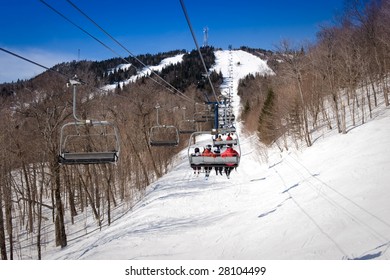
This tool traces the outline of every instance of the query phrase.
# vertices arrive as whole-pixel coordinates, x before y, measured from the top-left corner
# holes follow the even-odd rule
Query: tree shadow
[[[290,190],[300,185],[298,184],[300,183],[297,183],[295,184],[282,192],[282,194],[285,193],[289,192]]]

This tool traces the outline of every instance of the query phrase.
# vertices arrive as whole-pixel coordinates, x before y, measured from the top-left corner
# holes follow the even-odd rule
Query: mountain
[[[346,134],[325,130],[316,135],[315,144],[310,147],[300,146],[286,150],[275,146],[266,148],[258,143],[256,134],[246,134],[238,122],[241,150],[241,164],[233,173],[230,180],[213,172],[206,181],[203,174],[197,177],[189,166],[187,148],[178,153],[168,173],[147,187],[145,195],[131,210],[121,214],[111,226],[96,231],[91,218],[69,227],[69,245],[61,249],[49,244],[43,253],[43,258],[71,260],[81,259],[144,260],[241,260],[338,260],[389,259],[390,222],[389,217],[390,210],[388,185],[390,174],[387,170],[390,165],[390,148],[388,144],[390,137],[390,110],[378,108],[374,110],[374,117],[365,124],[354,128]],[[221,70],[226,84],[227,75],[226,66],[232,57],[234,62],[234,107],[239,110],[237,87],[239,79],[250,73],[273,74],[261,59],[243,51],[215,51],[216,61],[212,69]],[[203,139],[201,144],[206,145],[211,139]],[[76,219],[88,219],[87,214]]]

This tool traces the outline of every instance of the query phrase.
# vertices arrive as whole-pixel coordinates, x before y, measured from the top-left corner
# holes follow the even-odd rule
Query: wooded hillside
[[[154,81],[155,74],[125,85],[121,83],[144,67],[132,57],[126,58],[133,66],[125,70],[111,70],[123,63],[123,59],[115,58],[101,62],[83,61],[64,62],[30,80],[0,85],[0,143],[0,251],[2,259],[22,259],[21,248],[27,246],[33,248],[32,258],[41,259],[43,245],[52,242],[64,248],[68,243],[67,229],[71,227],[79,214],[91,211],[98,228],[110,225],[112,221],[112,211],[121,205],[130,210],[145,192],[145,187],[168,171],[176,154],[186,146],[188,135],[180,135],[180,144],[175,147],[158,148],[149,145],[149,129],[157,123],[156,104],[160,106],[158,118],[160,124],[179,126],[181,120],[193,117],[195,112],[207,110],[204,101],[213,99],[209,85],[204,76],[201,62],[196,51],[177,50],[172,52],[136,57],[147,65],[158,65],[162,59],[184,52],[183,62],[166,67],[159,75],[179,91],[175,91]],[[390,0],[372,1],[348,1],[349,5],[334,25],[322,27],[317,36],[317,42],[310,45],[296,45],[284,40],[274,52],[248,47],[242,48],[266,60],[277,75],[271,76],[249,76],[240,82],[239,91],[243,108],[241,117],[249,131],[257,132],[261,141],[267,145],[276,144],[282,149],[289,148],[286,140],[289,136],[296,141],[303,141],[309,146],[314,145],[313,132],[324,126],[347,134],[346,118],[351,118],[354,125],[359,125],[371,117],[373,106],[389,106],[390,38]],[[120,158],[117,164],[81,165],[60,165],[59,159],[61,128],[64,124],[74,121],[72,109],[72,87],[67,86],[69,78],[75,75],[83,82],[77,86],[77,114],[84,119],[110,121],[117,125],[120,136]],[[215,63],[214,47],[201,48],[208,69]],[[222,82],[222,73],[211,72],[210,77],[216,89]],[[107,92],[100,89],[107,84],[116,84],[116,90]],[[212,123],[197,123],[198,129],[209,129]],[[47,226],[55,224],[55,232],[46,231]]]
[[[344,13],[338,16],[334,25],[322,27],[317,35],[317,42],[309,45],[294,44],[286,40],[282,42],[276,52],[272,54],[273,60],[269,64],[275,72],[275,76],[249,76],[241,82],[239,90],[243,107],[243,115],[247,128],[251,131],[257,131],[262,142],[269,144],[277,143],[281,146],[286,146],[285,138],[291,136],[297,141],[304,140],[309,147],[313,144],[313,134],[318,128],[326,126],[330,129],[336,128],[339,133],[347,133],[349,129],[346,124],[346,119],[351,119],[354,126],[364,123],[367,119],[372,117],[373,108],[379,106],[389,106],[390,40],[390,1],[347,1]]]

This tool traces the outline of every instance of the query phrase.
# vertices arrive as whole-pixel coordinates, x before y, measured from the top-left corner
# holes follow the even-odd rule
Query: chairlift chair
[[[162,147],[177,146],[179,143],[179,132],[177,128],[175,126],[171,125],[160,125],[159,120],[159,110],[160,106],[158,103],[155,107],[157,111],[156,115],[157,119],[157,125],[153,126],[150,128],[149,137],[149,144],[152,146]]]
[[[61,127],[60,138],[60,148],[58,160],[60,164],[68,165],[81,164],[94,164],[115,163],[119,160],[120,145],[119,134],[116,126],[112,123],[107,121],[85,120],[78,118],[76,114],[76,86],[82,84],[78,81],[73,79],[69,81],[69,85],[73,85],[73,113],[74,121],[65,124]]]
[[[209,111],[203,111],[199,112],[195,112],[193,118],[195,122],[204,122],[213,121],[215,116],[214,115],[214,114]]]
[[[196,126],[195,120],[181,120],[179,123],[179,133],[182,134],[190,134],[197,131]]]
[[[238,167],[240,162],[240,156],[228,157],[217,156],[215,157],[201,156],[197,156],[193,155],[194,149],[200,145],[195,142],[196,136],[209,135],[210,137],[210,141],[211,143],[214,132],[210,131],[198,131],[200,132],[195,132],[191,134],[189,141],[188,150],[188,155],[189,163],[192,168],[199,167],[211,167],[209,168],[218,167]],[[241,155],[241,152],[239,142],[237,137],[236,141],[236,145],[234,147],[237,152]]]
[[[195,112],[193,116],[194,121],[199,123],[204,122],[213,121],[214,119],[214,114],[212,111],[210,106],[203,104],[196,103],[195,106]]]
[[[151,146],[161,146],[159,147],[168,146],[177,146],[179,143],[179,134],[178,130],[175,126],[171,125],[158,125],[151,127],[149,137],[149,142]]]
[[[93,164],[116,163],[119,158],[120,144],[118,131],[115,125],[107,121],[82,121],[70,122],[63,125],[61,129],[59,163],[64,165],[85,164]]]

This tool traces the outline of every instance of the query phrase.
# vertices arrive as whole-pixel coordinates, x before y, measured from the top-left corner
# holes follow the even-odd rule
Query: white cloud
[[[0,52],[0,83],[16,81],[19,79],[29,79],[45,71],[45,69],[19,58],[12,55],[4,52]],[[21,49],[17,50],[4,48],[16,54],[49,68],[59,63],[69,61],[75,59],[74,55],[64,53],[48,51],[43,49]]]

